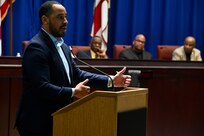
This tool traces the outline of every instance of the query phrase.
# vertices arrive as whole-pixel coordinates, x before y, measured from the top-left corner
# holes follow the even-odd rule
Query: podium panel
[[[143,123],[143,130],[142,134],[146,135],[146,120],[147,98],[148,90],[145,88],[126,88],[128,89],[116,92],[106,91],[96,91],[86,96],[59,110],[53,114],[53,136],[121,136],[126,134],[126,135],[130,132],[134,135],[137,134],[136,128],[134,133],[128,130],[136,127],[132,127],[128,124],[129,128],[124,129],[126,124],[127,120],[133,120],[136,121],[133,126],[139,126],[135,124],[137,124],[137,120],[134,120],[134,116],[143,121],[138,121],[138,123]],[[127,130],[129,132],[123,132]],[[141,117],[138,116],[141,115]]]

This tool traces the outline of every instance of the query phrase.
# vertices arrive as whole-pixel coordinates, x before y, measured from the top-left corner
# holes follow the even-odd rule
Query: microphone
[[[110,75],[109,75],[101,70],[95,67],[94,67],[87,63],[78,58],[72,51],[73,50],[70,50],[73,58],[74,58],[80,62],[95,70],[100,73],[107,76],[110,80],[112,84],[111,89],[113,91],[115,91],[115,89],[114,85],[113,80]],[[70,49],[71,49],[71,48],[70,47]]]
[[[115,91],[115,89],[114,85],[113,80],[110,75],[109,75],[97,68],[92,66],[89,64],[76,57],[77,56],[73,55],[75,59],[76,59],[80,62],[95,70],[98,72],[102,73],[102,74],[107,76],[110,80],[112,84],[111,89],[113,91]]]

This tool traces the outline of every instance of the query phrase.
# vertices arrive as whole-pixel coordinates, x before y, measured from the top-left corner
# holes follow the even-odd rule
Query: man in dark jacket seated
[[[145,51],[144,47],[146,40],[145,36],[142,34],[138,34],[135,38],[133,42],[133,43],[132,47],[125,50],[120,53],[119,56],[120,59],[129,59],[144,60],[151,60],[152,58],[151,52],[150,54],[148,51]]]

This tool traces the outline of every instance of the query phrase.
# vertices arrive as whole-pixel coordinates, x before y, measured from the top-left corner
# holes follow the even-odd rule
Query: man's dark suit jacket
[[[108,77],[103,75],[98,75],[83,71],[78,68],[72,58],[70,52],[70,50],[67,45],[63,44],[62,49],[68,62],[69,66],[71,83],[69,83],[67,75],[62,61],[55,46],[49,36],[42,30],[32,39],[27,47],[22,60],[23,82],[23,93],[19,109],[17,114],[16,123],[16,127],[21,126],[19,127],[35,132],[37,136],[39,132],[40,134],[46,136],[52,136],[52,118],[51,114],[70,103],[72,99],[71,97],[72,93],[72,88],[77,84],[85,79],[89,79],[88,85],[96,88],[106,89],[108,82]]]
[[[132,59],[139,60],[139,58],[135,52],[132,46],[131,48],[129,48],[123,51],[119,54],[119,58],[124,59]],[[148,52],[147,51],[143,51],[142,56],[144,61],[145,60],[151,60],[152,59],[152,55]]]
[[[80,51],[75,55],[79,58],[91,59],[91,54],[90,50],[88,51]]]

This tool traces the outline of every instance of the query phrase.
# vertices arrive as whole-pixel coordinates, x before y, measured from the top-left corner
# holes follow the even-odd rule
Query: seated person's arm
[[[172,54],[172,60],[180,60],[180,55],[176,52],[174,51]]]
[[[108,57],[106,53],[107,52],[100,49],[98,49],[97,53],[96,51],[97,55],[97,58],[107,59]]]

